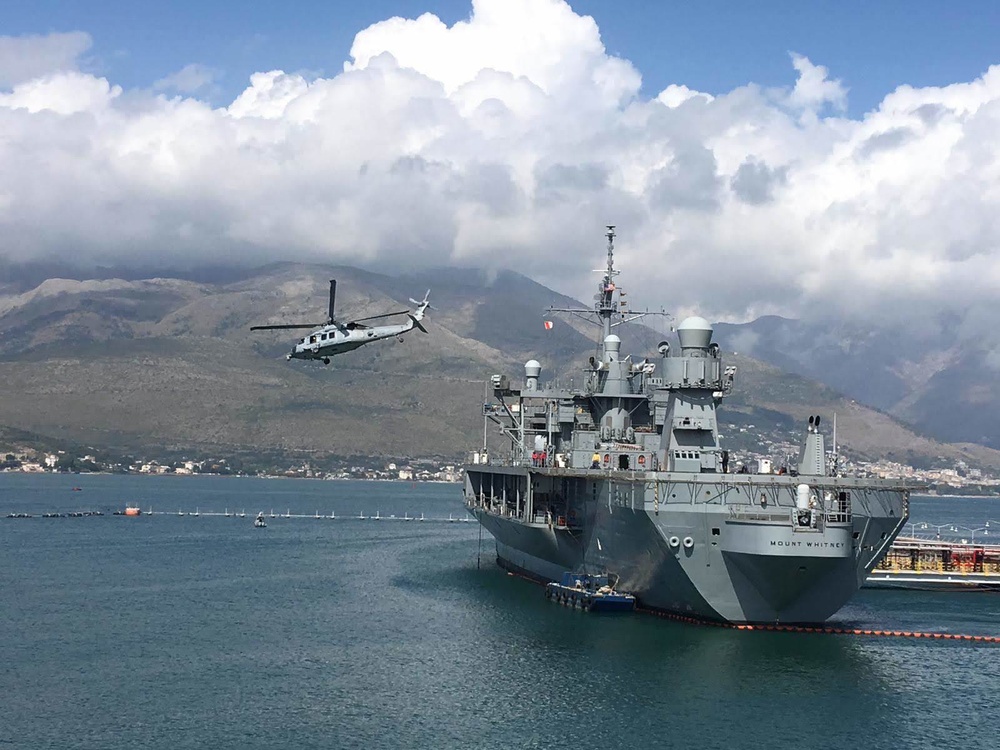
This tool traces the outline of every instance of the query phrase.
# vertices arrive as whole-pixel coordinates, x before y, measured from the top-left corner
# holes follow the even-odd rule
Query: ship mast
[[[614,278],[621,272],[614,270],[614,249],[615,225],[607,225],[607,271],[599,286],[599,292],[596,299],[595,310],[601,322],[603,333],[601,344],[602,351],[604,340],[611,335],[612,319],[615,311],[613,299],[615,289]]]
[[[561,308],[552,306],[547,309],[548,313],[560,312],[569,313],[593,323],[595,314],[603,332],[598,343],[598,359],[604,359],[604,342],[611,335],[614,328],[620,325],[634,321],[649,315],[671,316],[664,311],[636,310],[629,309],[623,291],[617,288],[615,278],[622,272],[614,268],[614,251],[615,225],[606,225],[607,249],[607,269],[594,269],[604,274],[599,284],[593,310],[574,308]],[[617,290],[619,299],[617,307],[614,299]],[[617,321],[613,319],[617,315],[621,318]]]

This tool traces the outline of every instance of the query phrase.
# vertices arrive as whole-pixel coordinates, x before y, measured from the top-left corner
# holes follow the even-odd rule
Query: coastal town
[[[458,482],[461,478],[461,469],[457,464],[435,459],[416,459],[408,461],[387,461],[381,458],[340,460],[328,459],[317,465],[308,461],[290,464],[285,468],[266,467],[263,462],[241,459],[211,458],[202,460],[141,458],[133,460],[115,460],[88,454],[78,456],[66,451],[47,452],[23,449],[19,452],[3,452],[0,472],[47,473],[101,473],[143,475],[171,475],[178,476],[207,475],[306,478],[313,479],[360,479],[364,480]]]
[[[183,458],[175,460],[151,457],[114,459],[91,453],[79,455],[63,450],[49,452],[23,447],[0,449],[0,472],[49,473],[103,473],[141,475],[214,475],[325,479],[343,479],[421,482],[460,482],[462,478],[461,462],[455,459],[433,458],[387,460],[383,457],[347,458],[328,457],[320,461],[288,461],[286,466],[274,466],[275,461],[217,458],[197,460]],[[867,461],[828,453],[828,466],[836,466],[836,473],[847,476],[899,479],[923,485],[930,494],[963,494],[1000,495],[1000,476],[960,461],[951,466],[920,468],[889,460]],[[749,451],[733,452],[730,471],[763,474],[783,472],[796,461],[795,446],[788,444],[768,445],[768,453]]]

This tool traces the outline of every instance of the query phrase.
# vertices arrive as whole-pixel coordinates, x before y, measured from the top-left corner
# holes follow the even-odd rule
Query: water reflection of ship
[[[894,588],[936,590],[1000,589],[1000,545],[975,544],[962,541],[930,540],[913,537],[901,537],[896,540],[885,557],[871,572],[864,586],[870,588]]]

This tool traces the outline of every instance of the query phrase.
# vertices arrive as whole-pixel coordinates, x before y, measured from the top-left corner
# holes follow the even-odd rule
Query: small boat
[[[545,594],[546,598],[571,607],[578,607],[584,611],[609,612],[632,611],[635,605],[635,598],[632,594],[615,591],[608,574],[593,574],[565,572],[560,582],[551,582],[546,585]]]
[[[264,528],[267,526],[264,514],[261,510],[258,514],[254,521],[254,526],[258,528]]]
[[[127,506],[124,511],[124,515],[129,516],[137,516],[141,515],[141,509],[136,506]]]

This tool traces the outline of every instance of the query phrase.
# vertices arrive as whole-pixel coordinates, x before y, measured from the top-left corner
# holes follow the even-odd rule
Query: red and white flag
[[[551,330],[553,327],[553,322],[548,320],[544,322],[544,326],[546,330]]]

